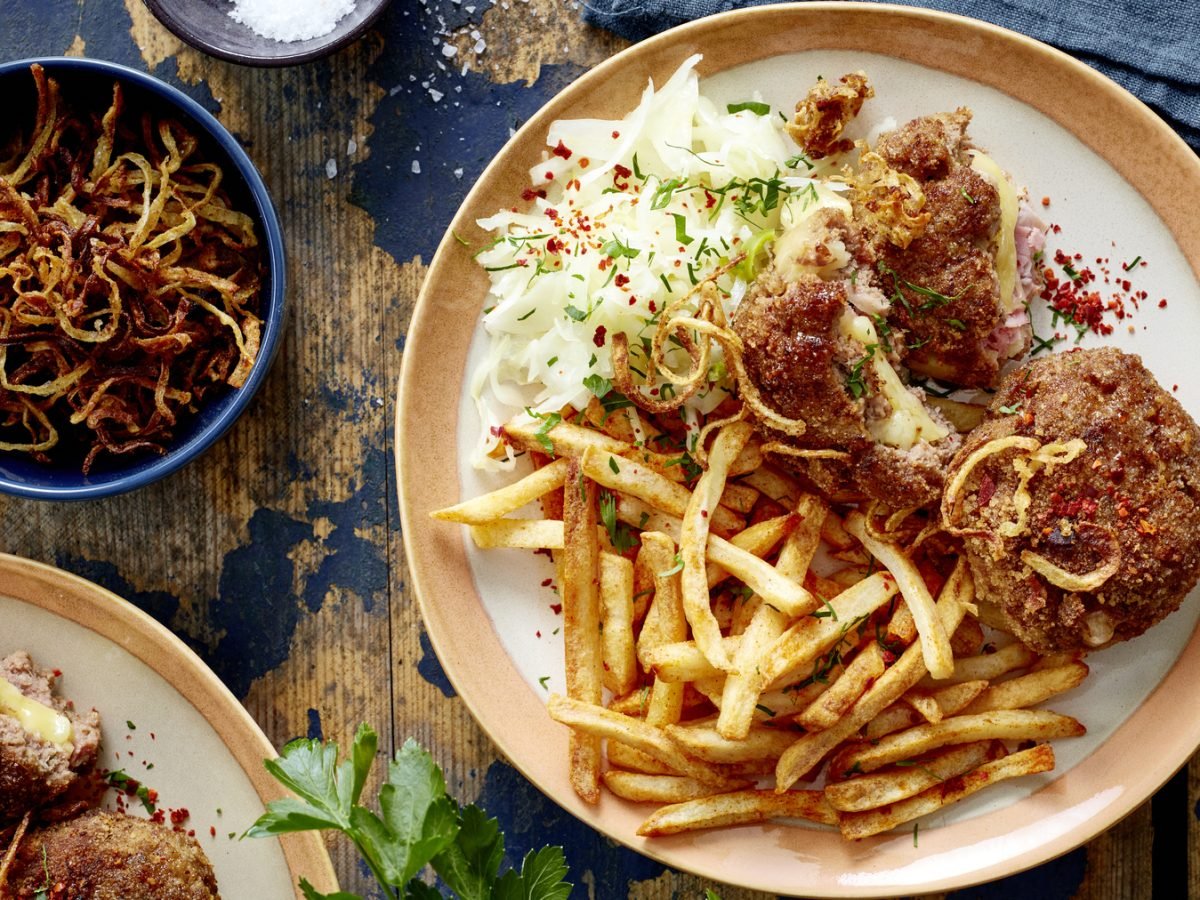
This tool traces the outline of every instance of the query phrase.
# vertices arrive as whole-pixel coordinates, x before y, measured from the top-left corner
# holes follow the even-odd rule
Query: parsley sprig
[[[269,802],[267,811],[245,834],[250,837],[275,836],[298,831],[338,830],[352,840],[387,900],[440,900],[442,894],[418,878],[427,865],[463,900],[566,900],[573,885],[564,880],[568,870],[561,847],[549,846],[526,854],[518,871],[499,872],[504,853],[504,837],[496,820],[472,804],[461,808],[447,793],[443,773],[429,754],[410,738],[395,754],[378,797],[379,815],[358,803],[378,749],[376,732],[365,724],[358,728],[348,760],[340,761],[338,745],[305,738],[288,743],[279,759],[264,762],[269,772],[298,797]],[[358,895],[345,892],[322,894],[302,877],[300,885],[306,900],[363,900]]]

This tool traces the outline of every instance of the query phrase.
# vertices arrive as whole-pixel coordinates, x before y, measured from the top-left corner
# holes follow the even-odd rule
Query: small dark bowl
[[[284,66],[305,62],[331,53],[350,43],[362,34],[384,10],[390,0],[359,0],[354,9],[339,21],[330,33],[304,41],[282,42],[261,36],[228,15],[232,5],[230,0],[142,0],[159,21],[177,36],[199,50],[235,63],[256,66]]]
[[[36,94],[29,68],[36,61],[59,83],[68,102],[90,103],[102,111],[110,104],[113,81],[121,81],[127,110],[147,110],[179,119],[192,130],[206,159],[219,163],[226,174],[222,184],[234,206],[254,218],[263,255],[265,272],[258,314],[264,323],[257,357],[244,386],[205,399],[196,414],[181,419],[165,455],[101,458],[88,476],[82,474],[77,463],[42,464],[19,452],[0,452],[0,492],[39,499],[82,500],[118,494],[149,484],[181,468],[216,442],[244,410],[266,376],[279,345],[285,311],[285,265],[282,234],[271,199],[259,173],[242,147],[213,116],[182,92],[146,74],[109,62],[77,58],[43,58],[0,63],[0,95],[5,96],[12,123],[32,121]]]

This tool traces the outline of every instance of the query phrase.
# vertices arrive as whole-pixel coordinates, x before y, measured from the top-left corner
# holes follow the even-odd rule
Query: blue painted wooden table
[[[72,505],[0,499],[7,551],[57,565],[106,586],[142,607],[183,637],[234,691],[277,745],[299,735],[325,736],[346,744],[360,720],[376,724],[386,750],[412,735],[432,749],[457,797],[478,802],[502,820],[511,859],[547,841],[564,843],[579,897],[702,898],[706,885],[614,845],[561,812],[501,759],[455,695],[431,649],[406,580],[391,464],[392,398],[414,300],[437,241],[471,183],[516,126],[581,72],[620,49],[622,41],[580,24],[578,4],[552,0],[398,0],[364,39],[328,59],[282,70],[244,68],[211,59],[176,40],[135,0],[1,0],[0,60],[69,53],[111,60],[151,72],[185,90],[218,116],[246,146],[271,188],[288,240],[291,313],[284,344],[267,384],[237,426],[195,466],[133,495]],[[1200,895],[1200,765],[1195,760],[1151,801],[1092,843],[1029,873],[951,895],[976,898],[1096,898]],[[350,848],[338,842],[331,847],[344,889],[373,894]],[[721,887],[725,900],[761,896]]]

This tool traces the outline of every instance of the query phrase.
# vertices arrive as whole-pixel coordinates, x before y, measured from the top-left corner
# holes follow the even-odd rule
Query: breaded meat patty
[[[1062,353],[1039,359],[1006,377],[989,408],[988,418],[970,434],[952,464],[942,505],[943,526],[961,533],[980,599],[998,607],[1018,638],[1039,652],[1086,650],[1138,636],[1177,608],[1200,578],[1200,429],[1174,397],[1159,386],[1137,356],[1108,348]]]
[[[97,810],[74,819],[28,833],[22,841],[8,878],[7,895],[17,900],[33,900],[39,896],[49,900],[220,900],[213,870],[195,838],[147,820]]]
[[[27,652],[18,651],[0,660],[0,677],[6,684],[0,686],[0,826],[23,817],[26,812],[55,801],[73,785],[81,774],[91,769],[97,758],[100,740],[100,720],[97,711],[79,711],[54,692],[54,672],[37,667]]]
[[[957,385],[977,388],[994,386],[1004,362],[1021,357],[1029,347],[1031,332],[1025,303],[1033,286],[1020,271],[1021,261],[1028,267],[1028,247],[1016,247],[1017,235],[1026,245],[1037,232],[1026,227],[1016,192],[1000,169],[974,158],[967,132],[972,113],[965,109],[918,118],[880,138],[876,150],[892,169],[914,179],[924,195],[923,213],[929,216],[923,231],[903,248],[885,240],[877,240],[876,282],[891,299],[888,322],[910,334],[903,360],[913,371]]]
[[[732,326],[743,342],[743,362],[765,403],[784,417],[805,423],[802,435],[774,435],[799,451],[831,451],[836,457],[781,455],[777,456],[830,495],[857,492],[895,508],[919,506],[932,502],[940,495],[944,470],[961,439],[936,410],[927,409],[919,392],[905,388],[894,371],[888,350],[869,319],[848,303],[848,283],[807,276],[789,281],[769,274],[759,279],[736,310]],[[772,429],[760,423],[766,434]]]

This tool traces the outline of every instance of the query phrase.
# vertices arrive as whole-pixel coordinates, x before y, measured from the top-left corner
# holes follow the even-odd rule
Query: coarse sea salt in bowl
[[[191,161],[213,163],[222,169],[220,187],[232,209],[247,215],[254,225],[261,270],[255,315],[260,320],[258,349],[240,387],[205,393],[194,410],[180,414],[161,455],[150,451],[100,455],[90,473],[83,474],[71,435],[62,434],[63,455],[43,462],[17,450],[0,451],[0,492],[31,498],[49,500],[83,500],[109,496],[133,490],[170,475],[204,453],[234,424],[265,380],[281,341],[285,312],[286,278],[283,239],[277,215],[263,180],[243,147],[209,112],[181,91],[147,74],[110,62],[79,58],[42,58],[0,63],[0,89],[9,102],[10,118],[0,125],[0,148],[15,135],[27,139],[39,100],[30,67],[36,63],[60,86],[59,113],[69,117],[103,113],[112,103],[114,82],[120,82],[123,100],[118,128],[148,113],[154,121],[175,120],[198,142]],[[18,363],[10,346],[6,363],[11,371]],[[0,277],[0,299],[12,283]]]
[[[368,28],[388,5],[389,0],[143,0],[151,12],[174,34],[201,51],[236,63],[257,66],[283,66],[301,63],[326,55],[352,42]]]

